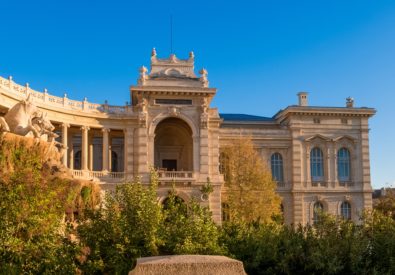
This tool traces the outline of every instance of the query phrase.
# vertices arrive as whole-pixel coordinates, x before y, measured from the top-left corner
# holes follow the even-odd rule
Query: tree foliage
[[[227,248],[229,255],[243,261],[247,274],[395,274],[395,221],[379,212],[373,212],[365,215],[361,224],[357,224],[328,215],[322,214],[318,223],[313,226],[290,227],[273,223],[267,224],[258,223],[230,222],[225,224],[222,229],[221,243]]]
[[[36,142],[32,140],[8,134],[7,137],[0,137],[0,273],[12,274],[29,273],[75,273],[78,264],[75,259],[79,247],[66,238],[68,229],[62,222],[66,208],[77,198],[69,195],[80,186],[79,182],[70,180],[59,175],[56,168],[50,163],[58,157],[56,151],[52,151],[46,144]]]
[[[54,158],[45,146],[22,138],[0,139],[0,274],[73,274],[77,273],[92,274],[127,274],[131,269],[137,257],[157,255],[182,254],[223,254],[242,260],[248,274],[395,274],[395,221],[385,207],[380,211],[365,213],[358,224],[323,214],[314,226],[291,227],[270,221],[268,214],[264,220],[254,208],[254,216],[245,215],[249,204],[239,214],[243,219],[234,219],[218,228],[212,221],[210,211],[193,200],[184,204],[178,197],[176,189],[171,190],[164,208],[157,200],[157,176],[153,172],[150,186],[137,181],[118,185],[115,191],[107,194],[102,206],[96,208],[97,196],[94,185],[80,183],[59,175],[56,166],[51,165],[49,159]],[[67,238],[71,228],[61,222],[66,209],[85,209],[78,226],[78,244]],[[243,190],[236,192],[235,196],[241,192],[250,200],[249,194],[258,194],[249,184],[249,179],[268,179],[242,167],[240,171],[247,173],[244,177],[234,172],[229,174],[233,182],[241,182]],[[260,168],[259,158],[254,158]],[[246,163],[250,160],[243,158]]]
[[[161,241],[158,237],[158,230],[162,219],[162,215],[159,204],[157,203],[156,182],[154,182],[147,188],[142,185],[137,179],[135,182],[118,185],[113,193],[106,193],[104,204],[100,208],[87,211],[84,221],[78,226],[78,231],[81,243],[88,248],[87,258],[82,267],[86,273],[92,273],[125,274],[132,269],[135,259],[139,257],[158,255],[158,247]]]
[[[164,216],[164,220],[161,227],[161,234],[164,241],[161,251],[162,254],[201,254],[208,255],[223,254],[224,250],[218,243],[219,233],[217,226],[213,222],[209,209],[201,207],[194,199],[186,204],[177,197],[174,188],[169,194],[169,196],[163,209]]]
[[[239,139],[233,140],[231,146],[227,146],[223,149],[221,160],[225,175],[225,201],[229,206],[230,218],[234,220],[240,220],[250,222],[257,220],[261,222],[269,222],[274,215],[278,215],[280,211],[280,197],[275,193],[276,184],[262,159],[253,147],[251,139],[249,138],[240,137]]]
[[[380,211],[384,214],[391,216],[395,221],[395,189],[391,188],[388,188],[383,191],[385,191],[385,195],[380,197],[374,201],[374,208]]]
[[[147,186],[141,183],[138,179],[133,182],[118,185],[114,193],[107,193],[103,207],[86,212],[85,219],[79,226],[78,231],[81,242],[87,249],[86,258],[81,269],[88,273],[106,273],[125,274],[132,269],[137,257],[178,254],[221,254],[222,250],[218,243],[219,233],[208,209],[200,207],[196,202],[192,201],[187,204],[180,201],[174,189],[170,192],[166,202],[166,207],[162,207],[157,200],[157,175],[152,171],[151,184]]]

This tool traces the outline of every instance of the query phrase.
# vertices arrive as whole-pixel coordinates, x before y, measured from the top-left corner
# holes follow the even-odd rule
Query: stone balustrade
[[[75,178],[89,180],[97,181],[120,180],[124,180],[128,178],[128,176],[132,176],[127,173],[123,172],[111,172],[103,171],[75,170],[71,170],[72,174]],[[157,171],[158,175],[160,181],[183,180],[194,180],[194,173],[191,171]]]
[[[187,180],[185,179],[193,180],[194,178],[194,173],[191,171],[158,171],[158,174],[159,180],[174,180],[178,179]]]
[[[126,180],[128,173],[122,172],[115,172],[97,171],[93,171],[75,170],[71,170],[72,174],[75,178],[88,180],[99,181],[106,181],[114,179],[115,180]]]
[[[87,113],[97,113],[120,114],[125,114],[133,112],[132,107],[127,105],[121,106],[110,105],[106,103],[102,104],[93,103],[89,102],[86,98],[84,100],[80,101],[73,100],[68,98],[66,93],[63,97],[59,97],[52,95],[50,95],[46,89],[42,92],[36,91],[30,88],[28,83],[24,86],[18,84],[13,81],[11,76],[7,79],[0,76],[0,88],[13,94],[19,96],[27,97],[28,94],[31,94],[37,102],[40,102],[51,106],[65,109],[70,110],[79,111]]]

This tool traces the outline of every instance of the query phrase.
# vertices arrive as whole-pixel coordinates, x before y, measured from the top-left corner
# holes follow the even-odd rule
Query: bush
[[[177,200],[174,189],[169,195],[166,201],[165,207],[163,208],[164,218],[161,228],[161,235],[164,242],[161,248],[161,255],[178,254],[203,254],[208,255],[223,254],[224,252],[223,248],[218,245],[219,232],[211,217],[211,213],[207,208],[203,208],[194,200],[190,201],[187,205],[181,201]]]
[[[75,273],[78,265],[75,256],[78,252],[78,246],[71,242],[66,237],[69,229],[62,223],[69,193],[78,183],[59,176],[53,171],[52,166],[48,164],[53,156],[56,160],[56,151],[50,151],[46,144],[36,143],[32,140],[8,134],[6,138],[0,138],[0,273],[10,274],[31,273]]]
[[[156,185],[155,181],[147,188],[142,185],[138,180],[137,182],[123,184],[117,186],[115,192],[107,193],[104,204],[99,209],[86,211],[84,219],[78,228],[79,236],[82,244],[89,248],[86,261],[83,263],[82,268],[86,273],[93,273],[126,274],[131,270],[135,263],[136,258],[140,257],[158,255],[158,247],[161,242],[158,236],[158,230],[162,220],[162,215],[160,207],[157,202]]]
[[[340,220],[328,215],[322,215],[320,222],[313,226],[300,226],[296,228],[275,224],[228,222],[223,226],[220,241],[228,249],[229,255],[243,261],[247,273],[252,274],[395,274],[395,223],[392,219],[377,212],[365,214],[363,223],[359,225],[349,221]]]

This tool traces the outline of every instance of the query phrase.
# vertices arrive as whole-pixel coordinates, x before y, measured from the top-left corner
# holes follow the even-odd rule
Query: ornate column
[[[110,129],[106,128],[103,128],[102,130],[103,134],[103,138],[102,147],[103,145],[102,154],[102,171],[104,172],[108,172],[109,170],[109,135]]]
[[[70,126],[69,124],[65,123],[64,123],[61,125],[62,129],[62,143],[64,152],[62,157],[62,161],[63,165],[67,167],[68,159],[68,129]]]
[[[81,147],[81,170],[86,171],[88,170],[88,132],[90,128],[87,126],[82,126],[81,128],[82,132]]]

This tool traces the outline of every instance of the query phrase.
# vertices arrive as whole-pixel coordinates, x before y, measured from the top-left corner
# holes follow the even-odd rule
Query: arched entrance
[[[193,171],[193,147],[192,130],[186,122],[178,118],[167,118],[160,122],[155,129],[154,152],[154,164],[156,168],[169,171]]]

